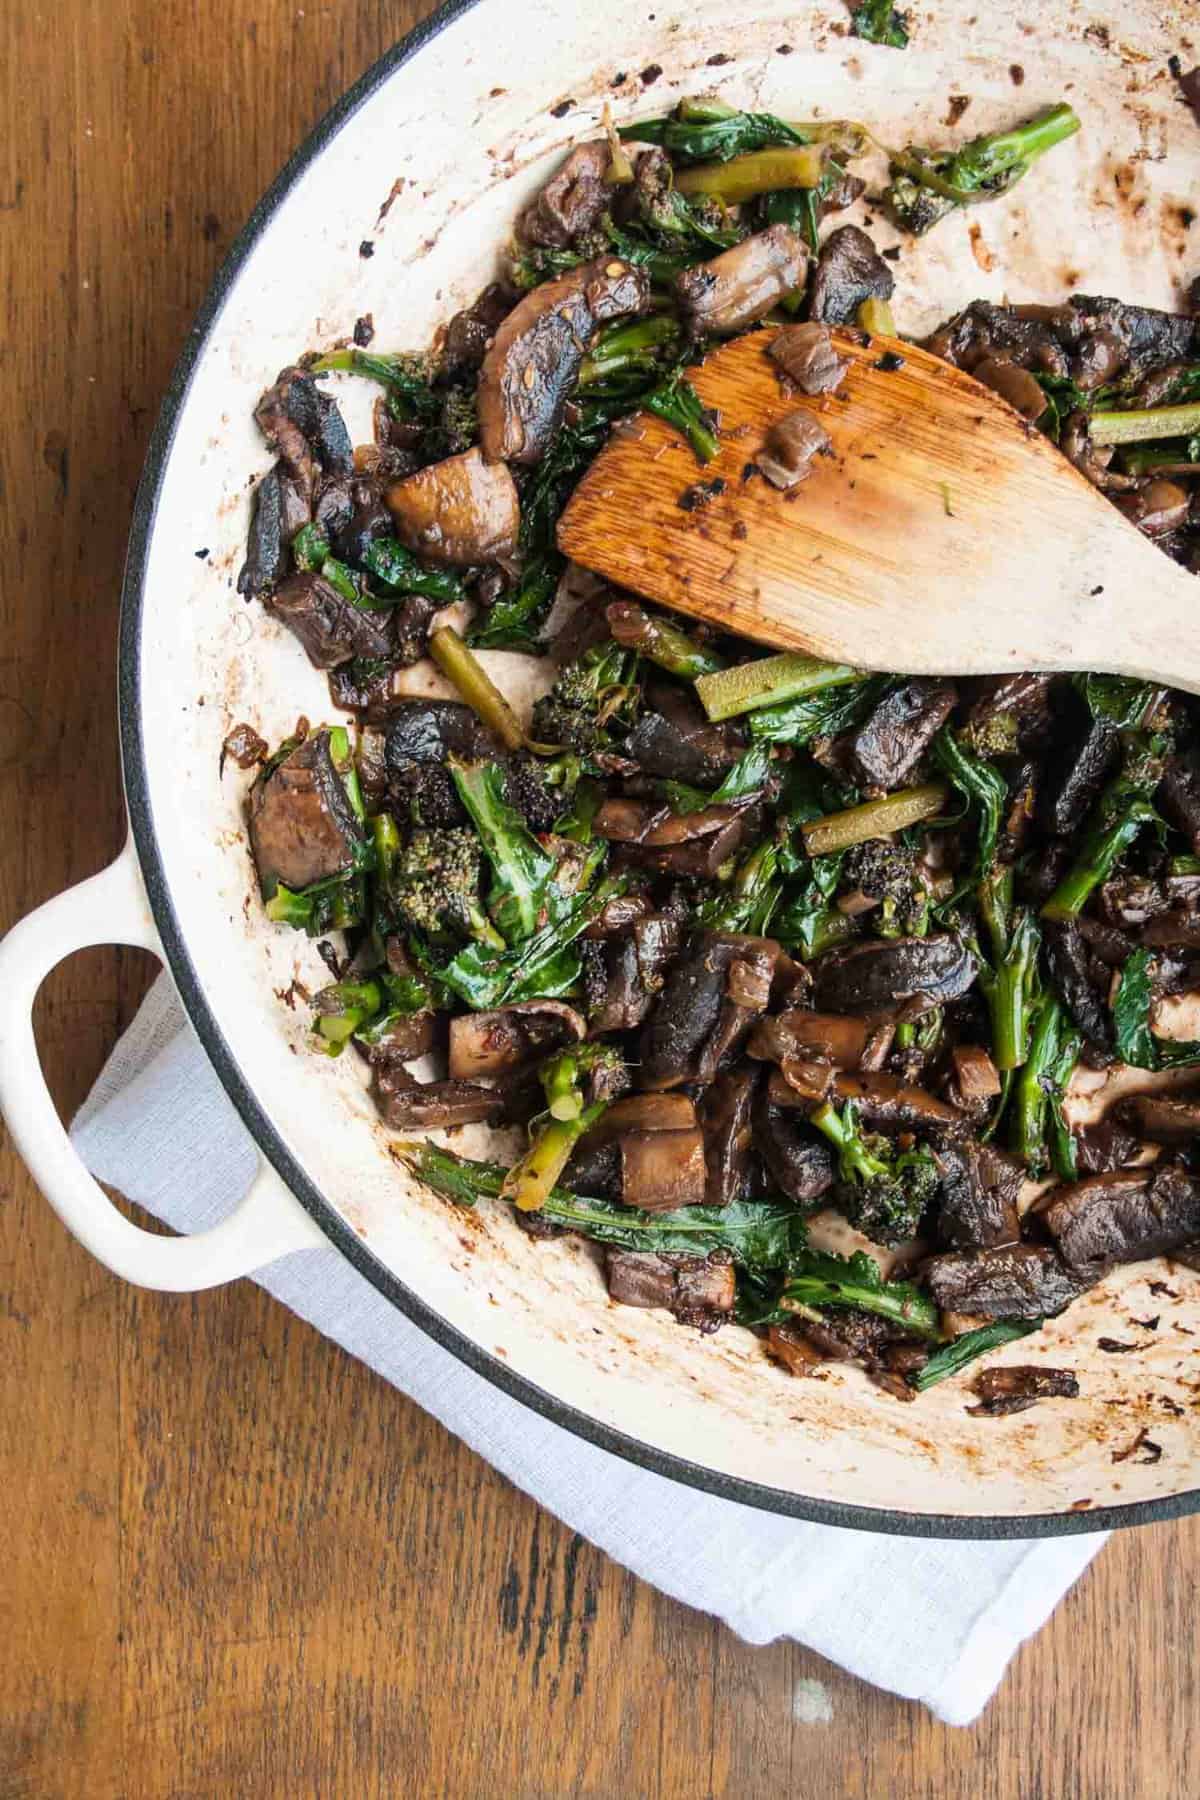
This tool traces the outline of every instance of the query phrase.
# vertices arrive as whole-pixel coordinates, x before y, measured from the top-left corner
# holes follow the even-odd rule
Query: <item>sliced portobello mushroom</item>
[[[385,501],[394,521],[397,536],[409,550],[435,564],[464,567],[504,562],[513,556],[517,544],[520,508],[519,496],[511,474],[504,463],[486,460],[482,450],[476,447],[425,468],[385,489]]]
[[[309,735],[296,749],[253,783],[248,800],[248,824],[252,853],[264,893],[271,893],[279,882],[295,892],[351,871],[363,846],[363,834],[333,760],[327,730]]]
[[[802,237],[788,226],[777,223],[706,262],[682,272],[675,279],[675,289],[684,318],[697,336],[722,336],[738,331],[765,317],[780,301],[803,287],[810,255]]]

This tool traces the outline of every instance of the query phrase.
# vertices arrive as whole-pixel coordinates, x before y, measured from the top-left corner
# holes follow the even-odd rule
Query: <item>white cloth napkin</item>
[[[721,1619],[751,1644],[789,1635],[868,1682],[922,1702],[948,1724],[965,1725],[981,1713],[1019,1644],[1038,1629],[1104,1542],[1103,1533],[1033,1541],[966,1542],[900,1539],[802,1523],[767,1514],[681,1486],[594,1448],[506,1396],[422,1333],[331,1248],[286,1256],[255,1277],[274,1297],[375,1369],[566,1524],[664,1593]],[[72,1137],[92,1172],[178,1230],[197,1231],[217,1223],[246,1191],[256,1166],[256,1153],[163,975],[156,983],[74,1121]],[[797,1705],[821,1705],[810,1686]]]

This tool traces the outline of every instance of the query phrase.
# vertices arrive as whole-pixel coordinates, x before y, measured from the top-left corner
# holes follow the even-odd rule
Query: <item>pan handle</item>
[[[17,1149],[48,1200],[71,1233],[108,1269],[137,1286],[176,1292],[201,1290],[245,1276],[293,1250],[329,1246],[326,1238],[265,1161],[237,1210],[218,1226],[194,1236],[169,1238],[147,1232],[126,1219],[91,1176],[68,1138],[43,1077],[32,1025],[33,1001],[45,975],[65,957],[84,947],[108,944],[133,945],[163,956],[129,839],[119,857],[101,873],[55,897],[15,926],[0,943],[0,1109]]]

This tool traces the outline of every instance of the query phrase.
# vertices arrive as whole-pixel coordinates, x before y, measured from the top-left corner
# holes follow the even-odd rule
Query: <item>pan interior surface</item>
[[[756,1339],[734,1328],[702,1341],[664,1316],[612,1306],[593,1249],[575,1240],[531,1241],[500,1208],[462,1214],[415,1187],[394,1158],[354,1060],[313,1056],[300,989],[320,986],[325,971],[310,943],[265,921],[247,852],[241,806],[246,778],[218,759],[226,731],[244,720],[275,744],[297,720],[331,716],[326,682],[260,606],[236,595],[251,485],[270,461],[250,417],[260,391],[301,352],[347,338],[360,315],[372,314],[376,348],[418,348],[490,279],[518,209],[569,144],[595,133],[606,101],[620,121],[666,110],[683,94],[714,90],[738,104],[791,116],[860,118],[886,140],[945,143],[953,96],[970,98],[958,130],[986,131],[1066,96],[1083,118],[1083,131],[1033,170],[1010,197],[948,220],[923,240],[902,240],[893,307],[903,332],[918,336],[973,297],[1051,302],[1084,290],[1172,308],[1195,272],[1187,232],[1200,138],[1165,66],[1186,28],[1181,7],[1125,6],[1119,33],[1088,6],[1049,0],[1022,24],[946,0],[901,53],[848,38],[840,0],[805,8],[737,3],[652,14],[623,0],[583,13],[564,1],[485,0],[441,14],[439,27],[374,71],[336,125],[316,134],[235,251],[169,397],[140,499],[125,599],[121,701],[131,817],[152,900],[187,1007],[247,1123],[334,1239],[387,1293],[489,1375],[598,1442],[752,1504],[881,1529],[989,1535],[1129,1522],[1200,1504],[1200,1423],[1191,1334],[1200,1329],[1200,1277],[1173,1270],[1170,1300],[1149,1293],[1162,1264],[1120,1270],[1014,1357],[1072,1368],[1083,1398],[1004,1419],[970,1419],[963,1383],[949,1382],[905,1407],[850,1368],[801,1382],[769,1363]],[[519,705],[541,678],[536,662],[495,652],[488,667]],[[368,384],[340,380],[336,390],[356,442],[369,435]],[[1106,1356],[1097,1340],[1133,1336],[1138,1356]],[[472,1127],[454,1148],[480,1155],[488,1140]],[[419,671],[412,691],[445,692],[437,675]],[[1124,1454],[1146,1432],[1160,1455]]]

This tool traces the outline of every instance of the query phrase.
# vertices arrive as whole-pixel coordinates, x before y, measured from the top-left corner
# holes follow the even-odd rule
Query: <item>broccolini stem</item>
[[[680,330],[679,322],[672,314],[663,312],[635,322],[615,324],[600,333],[580,368],[579,386],[587,387],[626,372],[652,370],[659,360],[659,352],[672,348],[679,342]]]
[[[538,1134],[529,1151],[506,1175],[502,1189],[502,1197],[511,1199],[520,1211],[535,1211],[541,1209],[554,1188],[580,1138],[607,1110],[608,1102],[600,1101],[584,1109],[575,1118],[564,1120],[552,1118]]]
[[[915,1334],[935,1342],[941,1339],[940,1316],[932,1301],[913,1285],[906,1282],[886,1282],[877,1287],[860,1286],[852,1278],[843,1282],[833,1282],[821,1276],[806,1276],[802,1274],[788,1280],[779,1300],[784,1311],[810,1306],[853,1308],[874,1313],[893,1320]]]
[[[970,141],[953,156],[943,174],[934,169],[918,151],[888,152],[894,166],[922,185],[959,205],[970,203],[978,194],[1005,176],[1023,170],[1036,159],[1081,128],[1081,122],[1071,106],[1061,102],[1011,130],[989,134]]]
[[[686,439],[700,463],[706,464],[719,454],[720,442],[713,427],[713,415],[706,411],[692,385],[677,374],[660,384],[642,400],[642,406],[679,431]]]
[[[313,1002],[316,1030],[323,1039],[330,1054],[337,1054],[352,1035],[379,1012],[383,1004],[383,995],[380,985],[374,979],[360,982],[343,981],[331,984],[317,994]]]
[[[1027,1059],[1017,1078],[1016,1109],[1013,1121],[1014,1146],[1032,1172],[1040,1175],[1047,1166],[1047,1129],[1052,1091],[1059,1094],[1078,1057],[1081,1041],[1070,1028],[1060,1003],[1054,996],[1045,996],[1038,1012]]]
[[[884,837],[941,814],[947,803],[946,784],[935,782],[896,792],[802,824],[801,831],[809,856],[827,855],[875,838]]]
[[[525,744],[525,734],[511,708],[473,652],[453,627],[443,626],[431,633],[428,648],[434,661],[451,682],[463,699],[509,750],[519,749]]]
[[[634,651],[681,680],[696,680],[699,676],[711,674],[725,667],[724,660],[698,644],[679,628],[665,619],[652,616],[633,601],[620,600],[611,603],[605,612],[613,638],[624,648]]]
[[[1144,824],[1158,822],[1158,816],[1141,785],[1119,775],[1102,796],[1093,816],[1094,822],[1086,833],[1078,857],[1042,909],[1043,918],[1066,921],[1078,916],[1095,888],[1105,881],[1126,849],[1132,844]]]
[[[1004,956],[984,986],[992,1016],[993,1036],[993,1061],[1000,1072],[1019,1068],[1028,1055],[1031,1007],[1036,987],[1040,932],[1033,914],[1022,912],[1015,924]]]
[[[678,191],[687,196],[701,195],[721,200],[727,205],[740,204],[758,195],[782,189],[814,189],[820,184],[827,150],[823,145],[800,145],[764,149],[737,156],[731,160],[699,164],[680,170],[675,178]]]
[[[1143,409],[1095,411],[1089,417],[1089,435],[1094,443],[1102,445],[1121,445],[1175,437],[1188,438],[1200,431],[1200,402]]]
[[[799,652],[787,652],[745,663],[705,676],[696,682],[696,691],[710,720],[717,722],[778,703],[860,681],[863,673],[849,665],[828,662]]]

